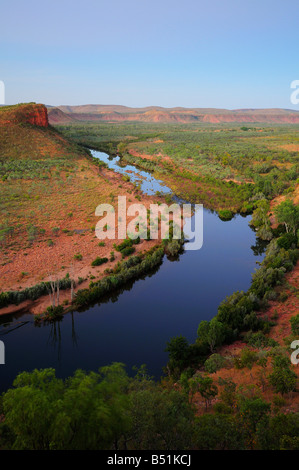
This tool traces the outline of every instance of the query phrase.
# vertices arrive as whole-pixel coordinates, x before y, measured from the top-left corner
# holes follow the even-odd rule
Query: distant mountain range
[[[180,107],[172,108],[166,108],[155,106],[140,108],[134,108],[118,105],[81,105],[77,106],[60,106],[56,107],[48,106],[49,123],[56,124],[80,121],[109,122],[123,122],[127,121],[144,122],[167,122],[190,123],[195,122],[218,123],[228,123],[232,122],[247,123],[299,123],[299,111],[275,108],[271,109],[241,109],[233,110],[210,108],[184,108]]]

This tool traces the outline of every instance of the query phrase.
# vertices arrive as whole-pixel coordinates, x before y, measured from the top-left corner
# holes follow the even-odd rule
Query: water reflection
[[[213,211],[204,210],[204,242],[201,250],[184,252],[176,262],[165,257],[162,264],[136,281],[131,281],[111,295],[103,297],[100,302],[87,308],[67,314],[58,322],[35,325],[32,315],[26,313],[0,316],[0,336],[5,343],[7,364],[0,366],[0,392],[8,388],[19,371],[37,368],[54,367],[59,377],[67,377],[79,368],[86,370],[96,370],[101,366],[114,362],[124,362],[128,367],[129,372],[133,366],[147,364],[150,374],[159,378],[168,358],[164,347],[171,337],[182,334],[190,341],[195,340],[198,325],[201,320],[210,320],[217,312],[218,306],[223,299],[237,290],[247,290],[257,262],[261,262],[263,258],[264,243],[256,239],[255,232],[248,227],[250,217],[235,216],[231,221],[223,223]],[[150,173],[141,171],[149,177],[144,191],[170,190],[156,181]],[[109,159],[107,155],[98,152],[103,160],[110,162],[116,171],[124,171],[131,166],[120,167],[116,158]]]

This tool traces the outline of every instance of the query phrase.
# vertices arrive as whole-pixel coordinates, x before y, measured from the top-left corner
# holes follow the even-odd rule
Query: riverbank
[[[85,170],[76,174],[81,184],[74,184],[72,190],[72,196],[76,202],[80,196],[80,203],[76,206],[72,204],[72,211],[69,216],[58,213],[51,213],[50,226],[42,234],[38,233],[33,241],[29,243],[16,233],[14,238],[2,250],[4,254],[2,263],[0,267],[0,288],[1,292],[14,291],[20,292],[42,282],[47,282],[53,279],[63,279],[67,275],[74,279],[76,284],[74,291],[88,287],[91,280],[97,281],[105,276],[105,269],[113,269],[122,257],[121,253],[115,251],[113,245],[117,240],[106,239],[102,244],[95,234],[95,226],[98,220],[94,213],[95,209],[99,203],[112,203],[119,196],[125,196],[129,202],[141,202],[148,210],[151,203],[162,202],[162,198],[148,196],[137,189],[135,185],[123,178],[123,176],[104,167],[99,168],[87,159],[80,161]],[[27,300],[17,305],[10,305],[0,309],[0,315],[28,311],[34,314],[40,314],[51,304],[48,294],[32,301]],[[160,240],[143,241],[134,247],[136,254],[149,250]],[[71,303],[71,289],[60,290],[60,304],[66,305]],[[100,266],[92,267],[91,264],[96,257],[108,258],[108,262]],[[36,219],[35,226],[40,226],[40,221]],[[127,216],[127,223],[133,218]],[[114,259],[110,261],[112,250]],[[66,206],[65,211],[70,209]],[[116,231],[118,225],[116,220]]]
[[[230,211],[232,215],[236,213],[251,214],[254,206],[249,202],[253,192],[253,182],[239,182],[233,179],[219,179],[189,170],[175,163],[173,159],[167,155],[159,154],[154,156],[141,153],[129,148],[122,155],[122,160],[140,167],[141,168],[150,169],[156,177],[162,179],[173,192],[178,197],[191,203],[201,203],[207,208],[221,213],[223,211]]]

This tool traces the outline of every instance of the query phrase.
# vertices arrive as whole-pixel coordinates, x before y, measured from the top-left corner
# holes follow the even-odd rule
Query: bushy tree
[[[290,319],[292,333],[296,335],[299,334],[299,314],[298,314],[294,316]]]
[[[204,367],[205,365],[205,370],[209,373],[214,373],[225,366],[226,362],[226,360],[222,355],[218,354],[212,354],[205,362]]]
[[[286,357],[281,355],[274,356],[273,365],[273,371],[269,376],[269,380],[275,391],[275,392],[283,394],[293,391],[296,387],[297,377],[296,373],[290,368],[290,359]]]
[[[169,355],[169,362],[168,364],[171,372],[175,373],[176,368],[179,373],[186,367],[189,356],[189,344],[186,338],[181,335],[172,338],[168,343],[167,341],[167,346],[165,350]]]
[[[258,427],[261,426],[266,427],[268,424],[271,405],[264,400],[258,397],[248,398],[244,396],[240,396],[239,405],[238,418],[240,425],[240,429],[242,429],[248,448],[254,449],[256,445],[256,435]]]
[[[197,332],[198,340],[202,342],[206,342],[209,346],[211,352],[214,352],[216,347],[221,345],[225,338],[225,328],[223,324],[215,317],[210,321],[202,321],[199,325]]]
[[[274,211],[275,213],[276,219],[278,223],[283,223],[285,226],[287,232],[292,232],[294,235],[299,225],[299,206],[294,204],[291,200],[286,200],[276,207]]]
[[[218,392],[218,390],[217,386],[213,383],[213,379],[210,377],[206,375],[199,375],[201,374],[193,376],[190,380],[191,384],[191,387],[193,394],[197,392],[200,394],[205,401],[206,409],[207,409],[213,399],[217,396]]]
[[[199,417],[196,420],[194,431],[194,442],[196,449],[201,450],[242,450],[245,448],[245,444],[237,422],[233,416],[225,414],[206,414]]]

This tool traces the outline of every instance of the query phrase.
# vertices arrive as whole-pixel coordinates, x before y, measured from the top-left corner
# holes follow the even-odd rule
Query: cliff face
[[[17,115],[22,119],[23,123],[24,121],[33,125],[36,125],[42,127],[48,127],[49,124],[48,119],[47,109],[44,105],[40,104],[32,105],[28,104],[30,105],[24,105],[20,110],[19,109]]]
[[[41,104],[21,104],[19,105],[0,108],[0,124],[12,124],[27,123],[38,126],[43,127],[49,127],[47,108]]]

